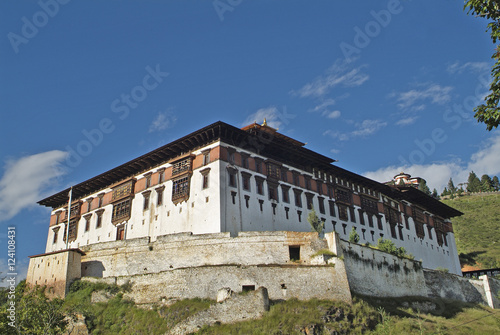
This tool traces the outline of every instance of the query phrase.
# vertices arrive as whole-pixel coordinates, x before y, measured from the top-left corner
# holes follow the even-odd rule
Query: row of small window
[[[66,234],[68,231],[68,241],[72,241],[76,239],[78,230],[78,224],[79,218],[70,220],[69,227],[67,223],[62,227],[64,228],[63,235],[63,241],[66,242]],[[104,210],[96,212],[96,228],[102,228],[102,217]],[[85,222],[85,232],[90,231],[91,221],[91,215],[84,216]],[[53,230],[54,233],[53,238],[53,243],[57,243],[59,234],[60,227],[55,227]]]
[[[316,179],[315,181],[318,193],[322,194],[322,182],[336,183],[337,184],[361,193],[367,194],[371,196],[378,197],[378,192],[366,187],[352,183],[342,178],[335,177],[331,174],[313,168],[313,174]],[[266,171],[268,177],[286,182],[289,182],[287,174],[288,169],[282,166],[270,162],[266,162]],[[306,175],[302,175],[298,172],[292,171],[293,180],[291,182],[296,186],[300,186],[300,178],[304,178],[304,182],[306,190],[312,190],[311,183],[311,177]],[[240,166],[246,169],[249,169],[249,155],[244,153],[239,153],[241,158],[241,162]],[[255,171],[258,173],[263,173],[262,166],[263,160],[254,156]],[[235,153],[230,150],[228,159],[230,164],[235,164]],[[328,194],[330,197],[330,187],[328,184]]]
[[[336,203],[332,201],[328,201],[329,205],[329,215],[332,217],[337,217],[335,207],[336,205],[338,209],[338,219],[345,221],[350,221],[356,224],[356,208],[344,204]],[[379,230],[383,230],[382,220],[382,215],[373,214],[358,207],[359,222],[362,226],[368,224],[369,227],[374,227],[374,215],[376,218],[377,226]],[[308,211],[313,209],[313,195],[309,193],[306,193],[306,197],[308,198],[307,205]],[[325,214],[324,198],[318,197],[319,209],[320,214]],[[295,203],[296,207],[302,207],[300,192],[295,192]],[[231,196],[232,204],[236,204],[236,200],[237,192],[231,190]],[[250,195],[244,195],[246,209],[250,207]],[[259,198],[260,211],[263,211],[264,200]],[[276,214],[276,203],[272,202],[273,214]],[[289,208],[284,206],[287,220],[289,218],[288,214]],[[301,215],[302,211],[297,210],[299,222],[301,222]],[[289,201],[285,201],[283,202],[289,203]],[[367,214],[365,221],[365,213]]]

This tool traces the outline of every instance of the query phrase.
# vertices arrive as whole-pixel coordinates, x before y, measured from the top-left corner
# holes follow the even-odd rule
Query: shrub
[[[358,233],[357,232],[354,227],[353,227],[350,233],[349,238],[349,242],[354,243],[358,243],[360,239],[360,237]]]

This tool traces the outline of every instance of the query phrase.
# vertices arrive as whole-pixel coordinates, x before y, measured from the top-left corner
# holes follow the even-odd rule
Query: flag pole
[[[68,249],[69,241],[69,229],[71,213],[72,192],[72,187],[71,186],[69,193],[68,211],[67,212],[68,214],[66,232],[66,249]]]

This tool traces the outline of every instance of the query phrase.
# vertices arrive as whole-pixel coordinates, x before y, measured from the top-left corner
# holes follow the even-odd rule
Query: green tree
[[[481,189],[481,183],[478,177],[477,176],[474,172],[475,171],[471,171],[468,178],[467,191],[470,193],[475,192],[479,192]]]
[[[349,242],[354,243],[358,243],[360,239],[360,237],[355,228],[353,226],[349,236]]]
[[[435,189],[437,188],[434,188],[431,195],[432,197],[439,200],[439,198],[440,198],[437,190]]]
[[[452,178],[450,177],[449,181],[447,185],[448,191],[449,189],[450,194],[452,194],[456,193],[457,190],[455,186],[454,185]]]
[[[377,248],[382,251],[384,251],[399,257],[408,257],[411,255],[407,255],[404,247],[396,247],[396,246],[391,240],[387,240],[382,238],[378,238]]]
[[[499,191],[500,189],[500,185],[499,178],[496,176],[495,175],[492,179],[492,182],[494,191]]]
[[[493,190],[493,184],[492,180],[487,174],[483,174],[481,178],[481,191],[486,192],[494,191]]]
[[[67,326],[67,322],[62,311],[63,300],[59,299],[55,299],[49,300],[45,295],[43,289],[37,287],[25,293],[21,298],[18,305],[16,307],[16,314],[17,332],[20,334],[51,335],[62,334],[65,330]]]
[[[441,196],[445,196],[450,194],[450,193],[447,188],[446,186],[441,194]]]
[[[475,108],[474,109],[475,114],[474,116],[478,122],[483,122],[486,126],[487,130],[490,131],[494,128],[497,128],[500,122],[500,111],[499,107],[500,99],[500,46],[497,46],[491,58],[495,60],[495,64],[492,66],[491,73],[492,81],[489,89],[489,93],[485,98],[483,103]],[[490,21],[487,26],[486,31],[490,31],[491,39],[495,45],[500,37],[500,7],[498,1],[494,0],[466,0],[463,10],[468,9],[468,14],[484,18]]]
[[[418,186],[418,189],[423,192],[427,194],[427,195],[431,195],[431,192],[424,179],[421,179]]]
[[[307,219],[311,226],[311,231],[316,232],[319,234],[321,234],[324,228],[324,222],[322,222],[316,214],[316,213],[313,208],[309,213]]]

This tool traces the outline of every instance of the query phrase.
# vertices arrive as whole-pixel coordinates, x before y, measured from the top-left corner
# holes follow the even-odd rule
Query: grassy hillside
[[[453,199],[443,200],[444,203],[464,213],[462,217],[457,217],[452,219],[458,251],[461,256],[461,261],[466,260],[469,265],[476,263],[482,268],[491,268],[500,267],[500,194],[465,196]]]
[[[300,301],[293,299],[285,301],[272,301],[270,310],[261,320],[251,320],[228,325],[221,324],[202,328],[197,334],[267,334],[296,335],[311,334],[317,335],[330,334],[449,334],[457,335],[484,334],[500,334],[500,312],[483,306],[450,301],[411,297],[401,298],[379,298],[355,297],[353,305],[337,301],[318,300]],[[18,286],[16,297],[19,312],[17,318],[18,325],[23,327],[22,331],[17,332],[6,324],[7,308],[7,291],[0,291],[0,334],[62,334],[53,325],[65,326],[60,322],[65,314],[82,313],[86,319],[86,324],[91,334],[98,335],[111,335],[164,334],[176,324],[196,313],[207,308],[213,301],[197,299],[182,300],[168,307],[153,307],[147,310],[139,308],[132,302],[123,298],[123,293],[128,288],[111,285],[76,282],[71,288],[71,292],[64,301],[56,299],[51,301],[47,300],[40,291],[36,294],[25,292],[24,282]],[[96,290],[104,290],[115,297],[106,302],[90,303],[91,293]]]

